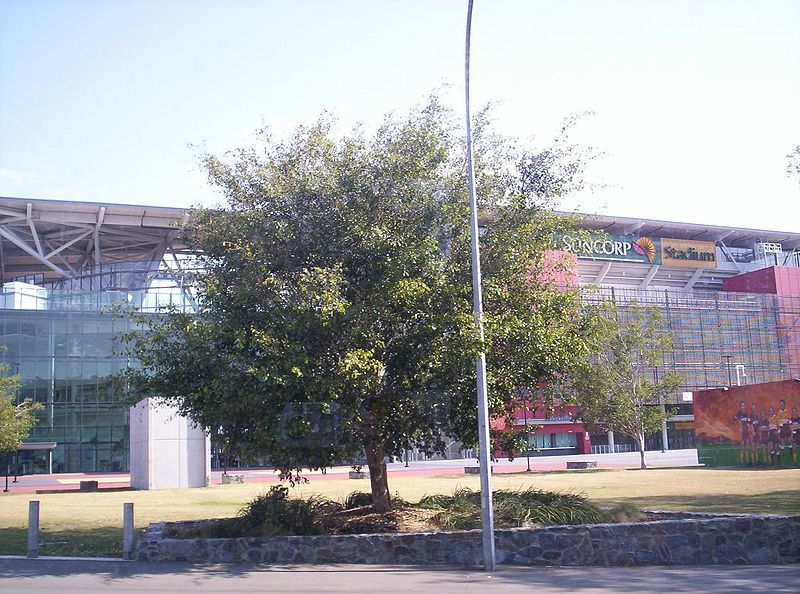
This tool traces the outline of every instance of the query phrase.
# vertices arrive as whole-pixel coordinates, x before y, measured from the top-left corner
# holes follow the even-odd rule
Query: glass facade
[[[125,471],[128,467],[128,408],[119,404],[120,395],[111,377],[125,366],[125,359],[114,355],[114,335],[129,329],[129,321],[106,313],[96,312],[31,311],[0,309],[0,340],[5,349],[0,354],[0,359],[10,373],[17,373],[22,377],[19,399],[29,398],[44,405],[44,409],[38,412],[39,419],[27,441],[56,442],[58,446],[53,450],[52,471],[59,472]],[[28,452],[19,459],[22,473],[46,472],[44,455]]]
[[[133,329],[130,317],[121,315],[117,306],[123,305],[136,311],[155,312],[159,307],[169,304],[183,308],[192,307],[191,295],[162,273],[151,272],[162,278],[145,282],[147,289],[78,291],[66,289],[54,289],[17,282],[4,284],[0,300],[0,343],[4,348],[0,353],[0,360],[7,374],[20,374],[19,401],[28,398],[44,406],[27,442],[53,442],[57,444],[52,453],[52,472],[120,472],[129,470],[129,443],[128,406],[121,403],[121,392],[113,377],[128,364],[122,354],[118,336]],[[18,471],[25,474],[48,472],[45,451],[28,451],[18,453]],[[106,270],[105,277],[111,278],[112,273]]]

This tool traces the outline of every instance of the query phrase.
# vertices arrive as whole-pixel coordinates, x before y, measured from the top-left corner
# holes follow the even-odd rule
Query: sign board
[[[640,262],[646,264],[661,264],[661,243],[659,238],[614,235],[581,237],[576,235],[564,234],[556,239],[556,248],[574,254],[579,258]]]
[[[661,260],[663,265],[668,266],[675,266],[697,268],[708,268],[715,269],[717,266],[716,255],[716,246],[714,242],[706,242],[661,238]]]
[[[695,241],[644,236],[622,235],[600,235],[596,234],[582,235],[563,234],[555,238],[555,248],[573,254],[581,259],[608,260],[691,268],[706,268],[713,269],[717,268],[716,247],[715,242]]]

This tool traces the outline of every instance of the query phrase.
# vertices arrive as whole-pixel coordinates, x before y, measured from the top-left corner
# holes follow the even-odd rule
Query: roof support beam
[[[68,273],[48,260],[41,254],[32,248],[15,234],[4,227],[0,226],[0,236],[4,237],[38,261],[54,271],[64,277],[69,277]]]
[[[94,241],[94,260],[96,265],[102,264],[102,257],[100,247],[100,240],[99,235],[100,229],[103,223],[104,218],[106,209],[105,207],[100,207],[97,217],[97,222],[94,231],[93,239]]]
[[[42,247],[32,216],[32,204],[27,202],[26,209],[26,219],[32,235],[35,245],[40,256],[44,257]]]
[[[85,238],[93,233],[93,231],[89,230],[76,237],[45,255],[45,259],[49,259],[58,254],[64,250],[70,247],[79,241]],[[46,243],[49,249],[49,244],[47,241]]]
[[[72,276],[79,276],[78,272],[60,253],[55,255],[60,261],[61,263],[69,269],[72,274]]]
[[[718,241],[720,248],[723,252],[734,265],[735,269],[739,272],[743,271],[739,263],[733,256],[729,249],[722,240]]]
[[[644,227],[645,222],[638,222],[634,224],[623,228],[623,235],[629,235],[634,233]]]
[[[690,291],[701,277],[703,273],[704,269],[702,268],[697,268],[691,277],[683,288],[684,291]]]
[[[603,265],[601,269],[598,273],[595,279],[594,284],[600,284],[604,279],[608,273],[611,267],[612,263],[611,261],[606,261]]]
[[[640,288],[644,289],[648,287],[650,283],[658,271],[661,265],[653,265],[647,273],[645,277],[640,286]]]
[[[734,231],[736,230],[729,230],[718,233],[715,238],[715,241],[721,241],[736,232]]]

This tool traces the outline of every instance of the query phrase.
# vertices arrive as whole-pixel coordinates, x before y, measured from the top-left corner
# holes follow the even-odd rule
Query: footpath
[[[456,593],[466,592],[507,593],[527,592],[546,593],[658,593],[671,592],[717,593],[746,592],[797,593],[800,582],[800,566],[718,566],[607,568],[503,567],[494,572],[447,568],[438,569],[391,566],[283,566],[261,567],[243,565],[227,566],[194,566],[180,563],[150,564],[127,562],[32,560],[0,560],[0,592],[28,593],[113,592],[135,593],[142,592],[245,593],[249,592],[320,593]]]

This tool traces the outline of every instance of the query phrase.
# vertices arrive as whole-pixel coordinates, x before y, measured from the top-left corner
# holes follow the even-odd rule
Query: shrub
[[[619,504],[608,510],[607,514],[612,521],[617,522],[634,522],[638,521],[643,517],[643,513],[639,507],[632,503],[628,502],[624,502]]]
[[[342,505],[321,496],[313,496],[306,499],[289,498],[287,488],[282,485],[271,487],[268,492],[255,498],[239,511],[238,517],[247,533],[266,536],[277,535],[313,535],[325,533],[323,521],[326,516],[342,509]]]
[[[344,501],[344,509],[352,509],[369,505],[372,505],[372,495],[366,492],[354,491],[347,496]]]

